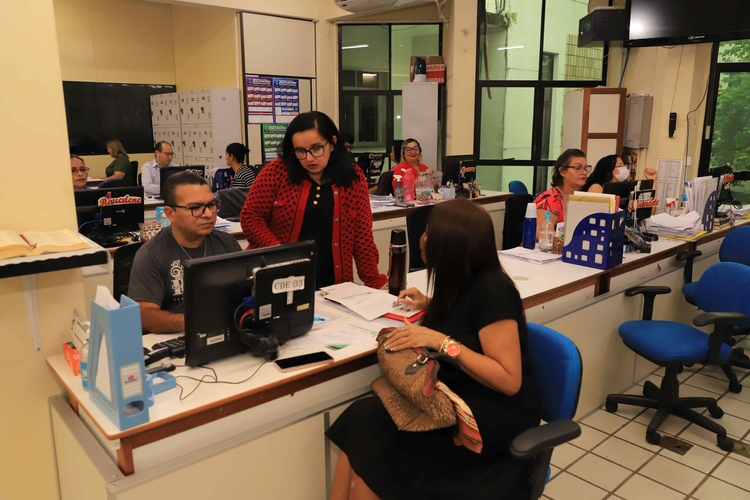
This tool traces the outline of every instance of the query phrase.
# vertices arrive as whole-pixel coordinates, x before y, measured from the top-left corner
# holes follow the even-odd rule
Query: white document
[[[592,193],[576,192],[574,195],[568,196],[565,209],[565,227],[564,246],[568,245],[572,239],[576,229],[579,223],[593,214],[597,213],[612,214],[617,208],[614,201],[616,196],[612,195]]]
[[[498,251],[498,255],[502,257],[509,257],[529,262],[540,265],[556,261],[562,258],[562,255],[554,254],[550,252],[545,253],[538,249],[532,250],[520,246],[511,249]]]
[[[372,321],[377,318],[386,314],[391,313],[406,317],[410,317],[418,313],[418,310],[404,310],[402,306],[398,304],[394,305],[396,298],[385,291],[374,289],[348,282],[335,285],[321,289],[326,299],[336,302],[346,307],[351,311],[361,316],[368,321]]]
[[[333,308],[324,305],[317,301],[316,300],[315,309],[315,318],[312,330],[331,327],[347,319],[347,315],[341,313]]]
[[[116,301],[106,286],[99,285],[97,288],[95,298],[95,302],[107,310],[116,310],[120,308],[120,304]]]
[[[373,349],[377,346],[375,340],[379,331],[383,328],[382,325],[355,320],[347,322],[328,328],[313,331],[308,334],[310,340],[319,345],[332,349],[342,349],[351,345],[358,344],[372,344]]]
[[[112,401],[110,374],[110,370],[106,337],[101,330],[97,334],[101,336],[100,349],[98,355],[96,379],[96,387],[108,400]],[[89,353],[90,357],[95,353]]]

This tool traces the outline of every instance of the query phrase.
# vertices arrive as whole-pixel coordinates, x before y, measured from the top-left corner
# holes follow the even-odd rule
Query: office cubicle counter
[[[131,498],[145,491],[169,494],[195,494],[194,498],[224,495],[228,498],[248,498],[235,492],[256,486],[258,495],[250,498],[326,498],[337,450],[323,438],[323,432],[353,399],[369,393],[369,383],[379,375],[372,346],[334,352],[335,364],[285,375],[266,364],[253,379],[240,385],[205,385],[181,404],[178,400],[179,390],[157,395],[151,423],[126,431],[119,431],[94,407],[59,355],[47,361],[69,398],[65,405],[59,396],[50,400],[63,499],[73,498],[82,484],[95,482],[98,489],[113,494],[102,498]],[[718,260],[719,239],[691,242],[661,239],[654,244],[652,254],[627,254],[621,266],[605,271],[558,262],[542,266],[503,258],[502,265],[517,285],[523,300],[528,321],[544,324],[571,337],[580,349],[585,367],[577,419],[585,416],[601,406],[607,394],[623,391],[652,373],[657,367],[637,357],[623,345],[616,330],[620,323],[640,317],[641,299],[624,297],[626,287],[643,284],[672,286],[673,293],[656,299],[655,318],[690,322],[696,311],[681,295],[683,265],[675,260],[676,253],[696,247],[705,253],[696,264],[695,280],[699,278],[700,268]],[[236,381],[248,377],[260,362],[245,355],[214,364],[220,379]],[[113,477],[88,478],[106,454],[107,471],[117,470]],[[425,287],[425,271],[409,274],[408,286]],[[287,466],[295,470],[295,481],[284,481]],[[206,491],[206,474],[215,474],[216,479]],[[198,377],[211,372],[195,368],[188,371]],[[176,375],[189,369],[178,368]]]

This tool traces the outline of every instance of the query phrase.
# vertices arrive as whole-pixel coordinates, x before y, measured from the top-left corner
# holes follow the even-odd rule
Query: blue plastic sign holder
[[[149,415],[147,401],[146,380],[139,304],[122,294],[119,309],[108,310],[92,300],[89,348],[89,378],[91,399],[122,431],[149,422]]]
[[[568,245],[564,246],[562,261],[603,270],[609,269],[622,263],[624,240],[624,211],[620,211],[614,214],[595,213],[588,216],[584,219],[573,229],[574,233]]]

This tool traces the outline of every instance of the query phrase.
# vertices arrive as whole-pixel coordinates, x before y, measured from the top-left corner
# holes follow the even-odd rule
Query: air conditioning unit
[[[429,3],[437,4],[436,0],[334,0],[335,4],[339,7],[349,12],[357,14],[370,13],[392,9],[412,6],[420,4]]]

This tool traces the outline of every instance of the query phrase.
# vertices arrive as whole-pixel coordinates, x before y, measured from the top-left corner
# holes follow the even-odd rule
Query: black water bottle
[[[407,267],[406,258],[407,247],[406,242],[406,232],[402,229],[393,229],[391,235],[389,253],[389,294],[398,296],[399,292],[406,288]]]

